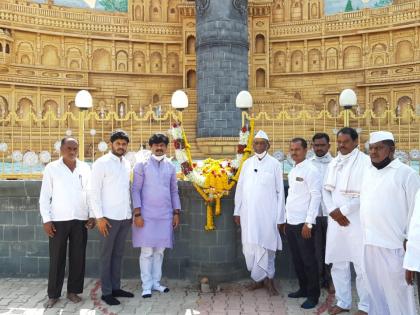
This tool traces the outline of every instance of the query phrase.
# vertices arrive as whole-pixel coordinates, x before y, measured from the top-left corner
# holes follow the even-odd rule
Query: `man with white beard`
[[[329,163],[324,179],[323,200],[326,206],[329,216],[325,262],[332,265],[331,274],[335,288],[337,304],[329,310],[329,314],[338,314],[350,311],[352,302],[350,262],[353,263],[356,273],[356,286],[359,297],[358,310],[357,314],[368,314],[368,298],[362,265],[362,254],[363,246],[362,229],[360,219],[360,194],[363,175],[370,163],[369,157],[358,149],[358,134],[353,128],[345,127],[340,130],[337,135],[337,146],[340,153]]]
[[[278,295],[278,291],[274,285],[275,265],[275,253],[283,248],[278,228],[285,223],[283,171],[280,163],[267,152],[269,148],[269,139],[266,133],[260,130],[255,136],[253,144],[255,155],[244,162],[236,188],[234,218],[236,224],[241,226],[242,244],[247,267],[251,273],[251,277],[255,282],[253,289],[259,288],[265,285],[271,295]]]
[[[367,170],[363,180],[360,196],[360,210],[364,241],[364,250],[363,259],[369,295],[369,315],[392,315],[396,314],[415,315],[416,311],[413,288],[405,280],[405,271],[403,267],[404,253],[404,244],[409,223],[415,202],[415,195],[420,186],[420,178],[413,169],[394,158],[395,144],[393,134],[384,130],[370,133],[369,146],[369,153],[372,165]]]

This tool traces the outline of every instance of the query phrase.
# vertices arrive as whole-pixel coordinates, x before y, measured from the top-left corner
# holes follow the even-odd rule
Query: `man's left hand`
[[[305,224],[304,224],[302,229],[301,234],[304,239],[310,239],[311,237],[311,235],[312,229],[311,229]]]
[[[173,219],[173,229],[176,229],[179,225],[180,221],[180,217],[179,214],[174,214]]]
[[[94,218],[89,218],[86,224],[85,225],[86,228],[89,229],[93,229],[95,226],[96,222]]]

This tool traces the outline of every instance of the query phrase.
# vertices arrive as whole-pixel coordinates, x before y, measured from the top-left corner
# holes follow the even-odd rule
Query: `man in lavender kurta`
[[[162,273],[162,265],[165,248],[173,248],[173,231],[179,224],[180,208],[180,200],[178,192],[176,173],[175,167],[165,155],[169,141],[168,137],[162,134],[154,134],[149,140],[149,144],[152,154],[147,160],[137,163],[134,169],[134,175],[132,189],[132,196],[134,212],[133,215],[132,242],[134,247],[141,247],[141,253],[139,258],[142,284],[143,289],[142,297],[147,298],[151,297],[152,290],[162,292],[169,292],[168,288],[160,284]]]

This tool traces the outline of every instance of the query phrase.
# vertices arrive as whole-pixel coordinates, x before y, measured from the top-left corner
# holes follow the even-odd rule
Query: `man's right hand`
[[[97,227],[100,233],[105,237],[109,235],[108,227],[109,228],[111,228],[112,227],[106,218],[102,217],[103,218],[98,218],[96,222]]]
[[[144,227],[144,220],[142,216],[136,216],[138,217],[134,217],[134,223],[133,221],[134,225],[138,228],[140,228]]]
[[[329,214],[340,226],[347,226],[351,223],[350,222],[347,217],[342,214],[339,208],[338,208],[334,210]]]
[[[53,238],[55,234],[56,230],[56,229],[52,221],[51,221],[44,223],[43,226],[45,233],[51,238]]]
[[[236,224],[236,225],[240,226],[240,216],[234,216],[234,221]]]

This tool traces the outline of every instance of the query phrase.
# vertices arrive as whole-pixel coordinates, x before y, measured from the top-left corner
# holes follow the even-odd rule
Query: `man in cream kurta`
[[[414,206],[416,193],[420,186],[420,178],[413,169],[394,158],[395,145],[392,133],[384,131],[370,133],[369,152],[372,164],[367,170],[362,183],[360,198],[360,211],[363,230],[364,246],[363,260],[369,297],[369,315],[393,315],[397,314],[416,315],[413,287],[407,284],[405,280],[405,272],[403,268],[404,250],[404,244],[409,223]]]
[[[251,277],[259,287],[265,283],[270,294],[278,294],[273,281],[275,270],[274,263],[276,250],[282,250],[282,245],[281,238],[278,230],[278,226],[285,223],[284,204],[284,191],[282,165],[278,161],[267,153],[269,146],[268,137],[263,131],[259,131],[255,137],[253,145],[255,151],[255,155],[244,162],[238,182],[235,197],[235,206],[234,215],[235,221],[241,228],[243,251],[248,269],[251,273]]]
[[[352,303],[350,261],[353,264],[357,275],[356,282],[357,291],[360,299],[358,305],[358,314],[366,314],[368,310],[368,299],[362,267],[362,253],[363,247],[362,230],[360,220],[360,209],[359,197],[363,175],[370,163],[369,157],[358,149],[358,133],[352,128],[347,127],[340,130],[337,135],[337,145],[339,153],[328,166],[324,179],[323,199],[329,215],[325,263],[333,263],[331,273],[336,292],[337,304],[329,310],[329,314],[338,314],[349,311]]]

